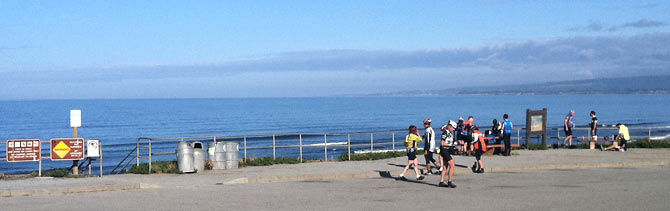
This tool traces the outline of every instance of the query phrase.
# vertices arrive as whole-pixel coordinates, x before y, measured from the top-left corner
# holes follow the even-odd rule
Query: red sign
[[[51,139],[51,160],[80,160],[84,159],[84,147],[85,143],[83,138],[62,138],[58,139]]]
[[[6,158],[8,162],[26,162],[39,161],[41,157],[41,145],[39,139],[19,139],[15,140],[8,140],[6,146]]]

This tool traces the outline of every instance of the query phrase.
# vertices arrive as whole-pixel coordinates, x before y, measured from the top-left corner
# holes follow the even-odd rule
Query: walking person
[[[419,132],[416,126],[412,125],[409,128],[409,134],[407,135],[404,143],[406,147],[406,154],[408,157],[408,163],[407,165],[400,175],[400,180],[408,180],[403,176],[409,169],[409,168],[413,166],[416,176],[417,180],[422,180],[425,178],[420,175],[418,168],[418,161],[416,157],[417,146],[418,142],[422,142]]]
[[[503,122],[502,126],[503,130],[503,138],[504,142],[505,150],[503,154],[505,156],[510,156],[511,152],[511,134],[514,127],[512,123],[508,118],[509,118],[508,114],[504,114],[503,117]]]
[[[484,164],[482,160],[481,161],[481,157],[486,151],[486,141],[484,137],[477,127],[473,125],[472,128],[472,135],[473,141],[474,153],[476,160],[472,167],[472,171],[475,173],[484,173]]]
[[[441,163],[436,163],[436,161],[434,158],[434,154],[436,150],[435,136],[435,132],[432,128],[431,126],[432,120],[428,118],[424,120],[425,133],[424,136],[425,143],[424,141],[424,156],[426,164],[427,171],[426,175],[432,175],[433,173],[431,167],[431,161],[435,166],[437,168],[441,167]]]
[[[596,112],[591,110],[590,115],[592,119],[592,120],[590,124],[591,132],[591,136],[592,140],[597,141],[598,139],[597,133],[597,129],[598,125],[597,126],[598,121],[596,116]]]
[[[566,116],[564,120],[564,130],[566,137],[563,142],[563,146],[564,145],[569,141],[569,145],[572,145],[573,136],[572,131],[573,126],[574,128],[574,123],[573,119],[576,111],[572,110]]]
[[[456,145],[455,136],[454,132],[457,125],[453,120],[449,120],[447,125],[441,127],[442,134],[440,148],[440,162],[443,166],[442,165],[441,178],[438,187],[445,187],[456,188],[456,186],[453,182],[453,174],[455,170],[455,162],[451,156],[454,152],[454,149]],[[448,169],[448,180],[447,184],[445,186],[444,180],[447,173],[444,169]]]

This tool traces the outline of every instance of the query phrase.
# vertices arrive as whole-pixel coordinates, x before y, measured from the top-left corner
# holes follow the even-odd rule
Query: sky
[[[458,87],[514,84],[586,79],[670,74],[670,1],[508,1],[500,0],[478,1],[158,1],[26,1],[0,0],[0,100],[57,99],[178,98],[307,97],[375,94],[414,90],[437,90]]]

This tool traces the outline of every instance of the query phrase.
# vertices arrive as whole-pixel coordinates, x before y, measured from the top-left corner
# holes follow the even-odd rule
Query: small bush
[[[538,144],[530,144],[528,148],[528,150],[547,150],[548,148],[546,144],[541,144],[542,143]]]
[[[183,173],[178,170],[177,163],[176,161],[155,161],[157,162],[152,162],[152,166],[151,173],[169,173],[174,174]],[[142,174],[149,174],[148,164],[146,163],[142,163],[138,166],[134,165],[125,173]]]
[[[66,168],[61,168],[63,169],[56,169],[50,170],[44,173],[43,175],[47,177],[66,177],[70,174],[70,170]]]

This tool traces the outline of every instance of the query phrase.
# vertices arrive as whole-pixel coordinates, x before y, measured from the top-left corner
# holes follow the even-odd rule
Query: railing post
[[[373,145],[374,147],[374,143],[373,134],[375,133],[371,133],[370,136],[370,140],[371,154],[374,149]]]
[[[648,140],[651,141],[651,127],[649,127],[648,130]]]
[[[303,161],[303,153],[302,138],[302,134],[299,134],[299,157],[301,164]]]
[[[517,128],[516,131],[516,144],[521,145],[521,128]],[[528,146],[525,147],[528,148]]]
[[[273,133],[273,159],[276,160],[276,137]]]
[[[149,158],[148,167],[149,169],[148,174],[151,174],[152,164],[152,141],[153,140],[149,139],[149,145],[148,143],[149,149],[148,148],[149,153],[148,160]]]
[[[39,165],[38,170],[38,176],[41,177],[42,175],[42,155],[40,154],[39,164],[37,165]],[[41,142],[40,140],[40,144],[41,145]],[[38,152],[41,153],[41,152],[42,151]],[[40,146],[40,148],[42,147]]]
[[[560,128],[557,128],[557,139],[559,143],[561,141],[560,136]]]
[[[395,132],[393,132],[392,135],[392,149],[395,150]]]
[[[99,158],[100,162],[99,160],[100,164],[99,162],[100,167],[99,165],[100,171],[100,177],[104,176],[103,175],[103,153],[102,149],[103,145],[101,140],[100,142],[99,147],[100,160]]]
[[[324,153],[325,161],[328,161],[327,152],[327,134],[324,134]]]
[[[141,138],[138,138],[136,149],[136,166],[139,167],[140,161],[140,144]]]
[[[247,136],[244,136],[244,141],[243,139],[244,143],[244,160],[246,163],[247,159]]]
[[[348,142],[347,140],[348,146],[348,160],[351,160],[351,141],[350,134],[347,134],[348,138]]]

